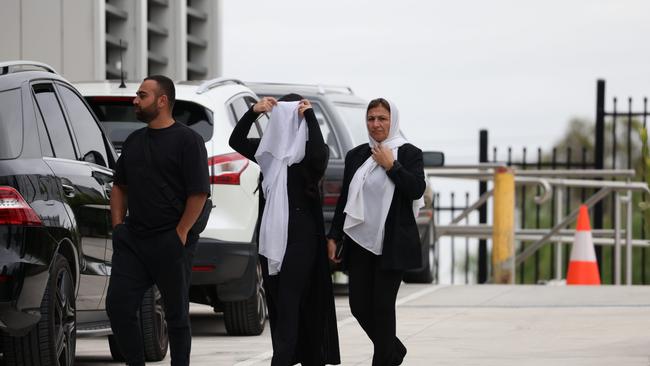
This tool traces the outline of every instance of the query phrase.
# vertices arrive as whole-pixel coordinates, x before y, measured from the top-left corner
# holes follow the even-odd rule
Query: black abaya
[[[281,272],[277,275],[269,276],[266,258],[260,255],[264,277],[274,353],[272,366],[281,366],[297,364],[312,365],[340,364],[340,356],[334,303],[325,236],[321,203],[318,184],[326,169],[328,160],[328,148],[325,144],[313,110],[308,108],[304,113],[309,132],[304,159],[300,162],[288,167],[287,186],[289,205],[289,227],[287,245]],[[234,129],[229,142],[231,147],[247,158],[255,162],[255,154],[260,140],[247,138],[250,129],[259,114],[251,108],[241,119]],[[260,189],[260,221],[264,206],[264,197]]]

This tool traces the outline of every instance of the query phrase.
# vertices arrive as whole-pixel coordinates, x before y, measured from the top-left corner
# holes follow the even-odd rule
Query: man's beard
[[[148,108],[136,108],[135,111],[136,118],[140,121],[146,123],[148,123],[155,119],[159,114],[159,112],[155,107],[155,105],[153,105]]]

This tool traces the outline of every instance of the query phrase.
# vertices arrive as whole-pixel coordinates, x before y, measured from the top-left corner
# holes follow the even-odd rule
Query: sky
[[[640,109],[642,97],[650,95],[650,1],[547,0],[543,1],[499,0],[415,1],[360,0],[296,1],[222,0],[223,75],[244,80],[349,85],[361,98],[387,97],[400,108],[401,125],[408,139],[424,150],[444,150],[448,163],[475,163],[478,159],[478,137],[480,128],[489,130],[490,146],[496,146],[503,152],[509,145],[517,152],[523,147],[549,149],[562,135],[572,117],[595,118],[596,79],[603,78],[607,83],[607,96],[634,97]]]

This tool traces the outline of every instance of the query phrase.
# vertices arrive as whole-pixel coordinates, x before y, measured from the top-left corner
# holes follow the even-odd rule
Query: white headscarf
[[[264,177],[262,187],[266,200],[260,228],[259,243],[259,253],[268,259],[269,275],[274,275],[280,272],[287,244],[288,234],[288,220],[289,214],[287,184],[287,167],[303,160],[308,136],[308,129],[307,124],[299,119],[298,112],[299,102],[278,102],[271,113],[270,120],[261,140],[255,156]]]
[[[395,186],[382,167],[370,156],[358,169],[350,182],[346,206],[344,210],[346,217],[344,224],[344,232],[352,239],[366,249],[377,255],[382,255],[385,223],[395,190]],[[389,101],[391,119],[388,137],[380,143],[391,150],[396,161],[397,159],[398,148],[407,142],[400,132],[399,125],[399,116],[397,108],[393,103]],[[424,201],[422,197],[414,202],[413,209],[416,216],[420,208],[424,206]],[[370,147],[377,147],[379,143],[368,134]]]

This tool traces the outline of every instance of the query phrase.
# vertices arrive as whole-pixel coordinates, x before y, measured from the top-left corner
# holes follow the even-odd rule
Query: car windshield
[[[359,104],[351,104],[335,103],[336,108],[343,118],[345,126],[349,132],[355,146],[368,142],[368,135],[365,121],[366,119],[366,106]]]
[[[112,142],[117,149],[121,149],[122,144],[132,132],[148,125],[137,120],[132,102],[134,97],[100,97],[96,96],[86,98],[106,131]],[[173,118],[178,122],[185,124],[200,134],[205,142],[209,141],[212,137],[213,131],[212,112],[198,104],[191,102],[177,100],[174,105]]]

